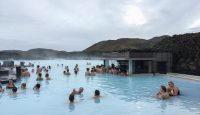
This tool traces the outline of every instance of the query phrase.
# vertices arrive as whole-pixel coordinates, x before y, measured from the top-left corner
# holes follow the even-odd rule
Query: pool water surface
[[[10,90],[6,90],[2,93],[0,93],[0,111],[1,115],[25,115],[23,114],[32,115],[93,115],[91,114],[100,115],[167,115],[171,115],[175,114],[180,115],[200,115],[200,82],[182,79],[180,79],[164,76],[166,75],[134,75],[127,77],[117,75],[105,74],[98,74],[93,77],[89,77],[85,76],[85,68],[94,66],[98,64],[102,64],[104,62],[100,60],[93,61],[83,60],[37,60],[33,61],[26,61],[28,62],[32,62],[35,66],[38,65],[44,66],[51,65],[52,69],[49,71],[50,77],[53,79],[49,81],[44,80],[39,83],[41,83],[41,87],[40,91],[33,91],[33,86],[37,83],[36,78],[37,77],[36,73],[31,73],[31,77],[25,77],[15,83],[18,88],[18,92],[16,95],[12,95]],[[181,95],[176,97],[172,97],[167,100],[160,100],[155,98],[155,94],[159,91],[160,85],[167,85],[167,82],[171,80],[181,89]],[[84,87],[84,91],[82,95],[75,95],[75,104],[70,104],[68,100],[69,95],[75,87],[77,89],[80,87]],[[99,89],[101,92],[102,98],[98,100],[92,99],[95,89]],[[63,75],[64,66],[68,64],[71,74],[70,76]],[[80,69],[79,73],[76,76],[73,71],[75,64],[78,64]],[[20,90],[20,83],[27,83],[27,90]],[[87,62],[91,63],[91,65],[87,65]],[[30,66],[29,70],[30,72],[32,68]],[[61,64],[65,64],[62,68]],[[15,62],[19,64],[19,61]],[[58,63],[61,66],[57,66]],[[2,86],[5,88],[5,85]],[[44,78],[44,71],[43,76]]]

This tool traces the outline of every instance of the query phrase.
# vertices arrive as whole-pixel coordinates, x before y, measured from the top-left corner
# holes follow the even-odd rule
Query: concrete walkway
[[[175,73],[167,73],[167,76],[172,77],[178,78],[187,79],[191,80],[200,81],[200,76],[192,75],[183,74]]]

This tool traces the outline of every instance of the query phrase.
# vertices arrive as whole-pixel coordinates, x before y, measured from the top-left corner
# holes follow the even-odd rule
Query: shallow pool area
[[[103,61],[99,60],[93,60],[95,61],[87,60],[36,60],[32,61],[26,61],[31,62],[35,65],[35,69],[37,65],[46,66],[51,65],[52,69],[49,71],[49,75],[53,79],[48,81],[46,80],[41,81],[41,87],[40,91],[33,91],[33,86],[37,83],[36,78],[37,77],[36,73],[31,73],[31,77],[24,77],[15,83],[18,88],[18,92],[16,95],[12,95],[10,90],[6,89],[2,94],[0,91],[0,111],[1,115],[22,115],[26,114],[31,115],[90,115],[94,114],[97,115],[164,115],[171,115],[175,114],[179,115],[200,115],[200,82],[196,81],[182,79],[170,77],[163,75],[133,75],[126,77],[117,75],[105,74],[98,74],[95,76],[85,76],[85,68],[94,66],[98,64],[103,64]],[[167,86],[167,82],[171,80],[181,89],[181,95],[176,97],[172,97],[167,100],[160,100],[155,97],[156,94],[159,90],[161,84]],[[69,95],[75,87],[77,89],[80,87],[84,87],[84,91],[82,95],[75,95],[75,104],[70,104],[68,100]],[[98,100],[92,99],[95,89],[100,89],[102,97]],[[63,74],[64,68],[68,64],[71,74],[72,75],[68,76]],[[80,69],[79,73],[76,76],[73,71],[75,64],[78,64]],[[27,89],[25,90],[20,89],[20,83],[27,83]],[[92,65],[87,65],[88,61]],[[30,72],[32,68],[30,66],[29,70]],[[19,61],[15,62],[19,64]],[[65,66],[61,66],[62,63]],[[5,88],[5,85],[2,86]],[[44,71],[43,76],[44,78]]]

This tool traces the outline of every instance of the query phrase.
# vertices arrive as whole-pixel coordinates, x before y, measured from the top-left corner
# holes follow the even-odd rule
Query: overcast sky
[[[8,50],[12,49],[23,50],[28,50],[34,48],[46,48],[69,51],[80,51],[99,41],[106,40],[131,37],[129,38],[141,38],[148,39],[155,36],[179,34],[190,32],[196,32],[200,31],[200,0],[0,0],[0,50]]]

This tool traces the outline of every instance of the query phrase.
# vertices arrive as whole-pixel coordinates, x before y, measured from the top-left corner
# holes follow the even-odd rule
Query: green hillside
[[[149,40],[142,39],[136,38],[121,38],[116,40],[112,40],[102,41],[95,44],[91,46],[84,50],[84,52],[90,53],[95,52],[104,52],[117,51],[127,49],[148,49],[152,47],[152,46],[168,36],[162,36],[158,37],[155,37]]]
[[[173,70],[174,72],[183,73],[195,74],[200,75],[200,33],[190,33],[186,34],[180,35],[175,35],[171,37],[168,37],[164,39],[158,43],[153,46],[153,49],[161,50],[165,49],[173,52]]]

